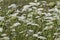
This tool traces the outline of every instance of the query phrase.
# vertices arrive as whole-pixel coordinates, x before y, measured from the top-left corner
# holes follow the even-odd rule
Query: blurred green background
[[[9,5],[13,4],[22,5],[28,4],[30,2],[34,2],[36,0],[2,0],[4,1],[0,2],[0,7],[1,5],[2,9],[6,9]],[[54,1],[60,1],[60,0],[37,0],[38,2],[41,1],[47,1],[48,3],[52,1],[56,2]]]
[[[16,4],[25,5],[23,4],[28,4],[29,2],[33,2],[35,0],[3,0],[2,4],[1,2],[0,5],[5,5],[5,6],[15,3]],[[39,1],[45,1],[49,2],[54,1],[60,1],[58,0],[36,0]]]

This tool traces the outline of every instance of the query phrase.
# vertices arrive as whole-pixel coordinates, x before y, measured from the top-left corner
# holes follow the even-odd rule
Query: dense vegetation
[[[41,1],[37,0],[39,1],[29,0],[24,1],[22,0],[8,0],[10,1],[6,0],[4,0],[0,2],[1,3],[0,6],[0,40],[60,40],[60,2],[58,1],[53,1],[51,0],[49,1],[50,0],[46,1],[48,0],[44,1]]]

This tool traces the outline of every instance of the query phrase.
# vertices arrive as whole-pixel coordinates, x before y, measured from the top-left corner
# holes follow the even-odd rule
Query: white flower
[[[0,26],[0,32],[4,31],[3,30],[2,26],[1,28]]]
[[[14,29],[11,30],[12,32],[16,30]]]
[[[45,10],[43,8],[39,8],[36,10],[40,11],[41,10]]]
[[[38,14],[41,15],[42,11],[37,11]]]
[[[43,32],[39,32],[36,34],[41,34]]]
[[[21,15],[23,16],[18,16],[18,20],[24,21],[25,17],[26,16]]]
[[[36,9],[38,8],[33,6],[33,7],[31,8]]]
[[[18,22],[17,22],[12,25],[15,26],[22,25]]]
[[[43,30],[43,31],[48,29],[48,27],[45,27]]]
[[[33,6],[37,4],[33,2],[32,2],[28,3]]]
[[[39,18],[41,16],[37,16],[34,18]]]
[[[0,0],[1,3],[3,0]]]
[[[30,25],[28,24],[32,25],[39,26],[38,24],[32,22],[28,22],[27,25]]]
[[[29,8],[28,11],[32,11],[32,8]]]
[[[52,29],[53,28],[52,24],[51,26],[47,26],[42,30],[44,31],[45,30]]]
[[[44,12],[43,14],[40,9],[40,12],[38,9],[38,14],[41,15],[45,15],[47,13]]]
[[[19,13],[20,11],[18,9],[14,12]]]
[[[29,30],[29,32],[33,32],[33,30]]]
[[[42,3],[46,3],[46,1],[42,1]]]
[[[7,34],[3,33],[5,34],[0,35],[3,36],[7,36]]]
[[[39,25],[35,23],[31,24],[34,25],[39,26]]]
[[[9,37],[3,37],[4,40],[9,40]]]
[[[55,8],[49,9],[48,11],[50,12],[55,11],[53,12],[58,12],[58,9],[56,5]]]
[[[60,5],[60,2],[59,1],[55,2],[58,4],[56,5]]]
[[[32,14],[28,14],[28,17],[32,17],[33,15]]]
[[[38,34],[33,34],[33,37],[38,37]]]
[[[49,13],[46,13],[45,16],[51,16],[53,14]]]
[[[9,6],[7,7],[10,8],[15,9],[17,7],[16,4],[12,4]]]
[[[54,35],[59,35],[60,33],[54,33]]]
[[[21,25],[19,22],[17,22],[13,24],[10,28],[17,27],[15,26]],[[14,31],[15,31],[15,29],[11,30]]]
[[[60,38],[55,38],[55,40],[60,40]]]
[[[1,6],[0,8],[1,10]]]
[[[3,21],[4,19],[5,18],[0,16],[0,20]]]
[[[18,32],[20,33],[24,33],[24,31],[20,31],[22,32]]]
[[[29,35],[33,33],[35,31],[31,30],[28,30],[27,32]]]
[[[58,12],[59,11],[57,7],[55,5],[54,11]]]
[[[36,2],[37,2],[37,0],[33,1]]]
[[[23,6],[23,8],[28,8],[32,6],[30,5],[27,5]]]
[[[26,38],[27,37],[30,35],[26,34]]]
[[[55,18],[51,17],[44,17],[44,19],[55,20]]]
[[[60,30],[60,26],[59,26],[57,30]]]
[[[38,3],[32,2],[28,3],[32,6],[36,6],[40,5],[39,1]]]
[[[34,23],[32,22],[28,22],[27,25],[32,24]]]
[[[23,6],[22,12],[25,11],[27,11],[27,9],[30,9],[28,8],[32,6],[30,5],[27,5]]]
[[[46,1],[42,1],[42,5],[46,5]]]
[[[18,13],[12,13],[14,14],[9,15],[14,17],[17,16]]]
[[[49,25],[54,23],[50,21],[51,22],[46,23],[46,25]]]
[[[43,39],[43,40],[48,38],[42,36],[38,36],[38,38]]]
[[[54,8],[50,9],[47,10],[50,12],[54,11]]]
[[[37,6],[40,5],[40,2],[37,2],[36,4]]]

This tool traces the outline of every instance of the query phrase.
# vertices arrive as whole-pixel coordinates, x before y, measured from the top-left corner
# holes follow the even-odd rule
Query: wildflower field
[[[16,0],[18,1],[15,1],[11,0],[13,1],[9,0],[4,1],[6,0],[0,0],[0,40],[60,40],[60,2],[58,1],[50,1],[52,2],[48,1],[50,2],[46,1],[36,1],[38,0],[32,1],[34,0],[27,2],[29,0],[26,0],[26,3],[25,1],[23,2],[22,0],[20,1]]]

